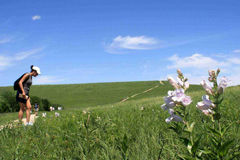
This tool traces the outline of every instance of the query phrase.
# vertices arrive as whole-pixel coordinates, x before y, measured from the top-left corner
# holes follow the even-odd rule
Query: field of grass
[[[169,124],[165,123],[165,119],[170,116],[160,108],[163,103],[163,96],[166,96],[168,89],[161,89],[161,94],[155,93],[155,96],[143,97],[134,100],[113,104],[107,104],[103,105],[100,103],[92,102],[89,108],[83,108],[89,112],[84,114],[81,107],[80,109],[64,110],[60,112],[60,117],[55,117],[53,112],[48,112],[46,118],[39,117],[33,126],[19,126],[11,129],[7,128],[3,129],[0,133],[0,159],[93,159],[171,159],[179,159],[178,154],[188,154],[182,142],[180,142],[176,133],[168,129],[173,123]],[[233,123],[226,136],[226,139],[231,138],[235,142],[231,145],[230,153],[240,151],[240,140],[239,121],[240,110],[239,106],[240,100],[240,86],[226,88],[224,95],[225,99],[221,105],[222,123],[227,124]],[[202,135],[200,143],[200,149],[209,146],[210,140],[206,134],[206,126],[201,125],[205,120],[208,125],[212,125],[211,121],[196,108],[196,103],[201,101],[201,96],[205,94],[204,90],[201,88],[197,90],[187,93],[192,97],[193,103],[188,106],[189,112],[189,120],[196,123],[194,131],[197,135]],[[146,89],[153,87],[149,85]],[[141,107],[145,108],[142,112]],[[107,93],[112,93],[114,92],[104,92]],[[111,102],[105,101],[111,103],[116,101]],[[109,94],[104,95],[109,96]]]
[[[171,89],[171,86],[166,82],[162,82],[166,85],[162,85],[157,81],[140,81],[136,82],[125,82],[103,83],[76,84],[62,85],[32,85],[30,92],[30,96],[37,96],[41,98],[47,98],[50,102],[54,104],[58,104],[62,105],[65,109],[70,108],[83,108],[90,107],[98,105],[113,104],[119,102],[123,99],[127,97],[131,96],[137,93],[140,93],[150,88],[160,85],[159,87],[151,91],[144,94],[141,94],[129,100],[133,100],[152,97],[161,96],[165,95],[165,91]],[[13,91],[13,87],[12,86],[8,87],[0,87],[0,95],[5,91]],[[190,88],[190,92],[198,89],[201,87],[198,85],[194,85]]]

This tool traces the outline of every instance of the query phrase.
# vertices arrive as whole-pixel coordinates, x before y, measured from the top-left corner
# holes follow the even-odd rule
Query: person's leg
[[[30,99],[28,99],[26,103],[27,110],[26,111],[26,122],[29,123],[30,119],[30,114],[31,106]]]
[[[19,102],[20,107],[19,114],[18,119],[19,117],[19,122],[22,123],[23,114],[25,110],[25,106],[27,106],[23,103]]]

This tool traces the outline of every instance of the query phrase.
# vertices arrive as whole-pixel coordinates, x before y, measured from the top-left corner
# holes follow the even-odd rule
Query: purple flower
[[[224,90],[227,86],[227,84],[231,82],[231,80],[227,80],[229,79],[225,76],[223,77],[222,78],[219,84],[218,88],[223,88]]]
[[[209,100],[209,96],[208,95],[204,95],[203,97],[202,95],[202,99],[203,101],[202,102],[198,102],[196,106],[198,108],[203,111],[204,110],[208,110],[213,108],[214,107],[216,106],[211,102],[213,101]]]
[[[182,102],[183,98],[187,96],[184,94],[184,89],[180,88],[181,89],[176,89],[173,94],[175,95],[172,97],[172,99],[173,101],[178,104]]]
[[[169,114],[170,112],[171,117],[168,117],[165,121],[167,122],[165,123],[170,123],[171,121],[182,122],[183,122],[182,118],[176,115],[174,115],[174,110],[173,109],[169,109]]]
[[[165,110],[170,110],[168,109],[173,108],[177,105],[172,101],[171,97],[167,96],[169,97],[164,97],[164,102],[166,103],[162,105],[161,108]]]
[[[182,100],[182,104],[185,106],[187,106],[192,103],[191,97],[189,96],[185,96]]]

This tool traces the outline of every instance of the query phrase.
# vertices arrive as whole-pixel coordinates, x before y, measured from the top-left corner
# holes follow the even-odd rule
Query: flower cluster
[[[222,77],[219,84],[217,82],[217,78],[220,72],[220,68],[216,71],[215,71],[211,69],[207,72],[209,73],[209,77],[208,80],[213,83],[213,86],[212,86],[204,80],[202,80],[200,84],[205,90],[207,94],[207,95],[202,96],[202,102],[198,102],[196,106],[198,108],[206,115],[210,115],[211,116],[215,114],[218,114],[218,104],[220,104],[223,99],[223,97],[220,101],[219,99],[224,90],[230,82],[226,76]],[[210,100],[210,97],[215,100]]]
[[[167,118],[166,121],[168,123],[172,121],[178,121],[176,122],[183,121],[182,118],[176,115],[174,115],[174,107],[181,106],[185,107],[192,103],[191,97],[186,95],[185,92],[189,87],[189,83],[187,81],[188,79],[183,77],[183,75],[179,68],[177,71],[178,75],[177,80],[176,82],[175,79],[171,77],[168,77],[168,79],[169,83],[176,89],[173,91],[168,91],[168,96],[163,98],[165,99],[164,100],[165,104],[161,105],[162,109],[167,110],[168,110],[171,116],[172,117]]]

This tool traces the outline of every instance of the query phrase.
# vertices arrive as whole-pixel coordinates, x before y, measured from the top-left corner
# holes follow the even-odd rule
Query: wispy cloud
[[[130,37],[132,36],[121,37],[123,36],[119,36],[115,38],[114,38],[112,43],[110,44],[105,45],[105,50],[110,53],[126,53],[127,51],[136,50],[146,50],[155,49],[160,47],[160,43],[161,43],[158,39],[150,37],[142,36]]]
[[[240,64],[240,58],[235,58],[237,57],[228,59],[228,61],[232,64]]]
[[[39,52],[43,50],[43,48],[38,48],[28,51],[21,52],[16,54],[16,58],[14,59],[18,60],[22,60],[26,58]]]
[[[5,57],[7,56],[0,55],[0,70],[3,70],[5,67],[10,66],[12,61],[10,57]]]
[[[32,20],[36,20],[41,19],[41,16],[37,15],[33,16],[32,15]]]
[[[235,53],[240,53],[240,49],[238,50],[234,50]]]
[[[57,76],[47,76],[49,75],[43,76],[42,75],[35,78],[37,79],[34,80],[34,84],[54,84],[62,82],[66,80],[67,79],[62,79]]]
[[[11,39],[9,38],[2,38],[4,39],[0,39],[0,44],[2,44],[6,43],[11,42]]]
[[[210,68],[208,67],[213,68],[224,66],[225,66],[229,65],[225,62],[220,62],[216,60],[209,57],[206,57],[201,54],[195,53],[197,54],[191,55],[193,56],[181,58],[176,54],[169,58],[168,60],[172,62],[172,65],[166,66],[171,69],[174,68]]]

